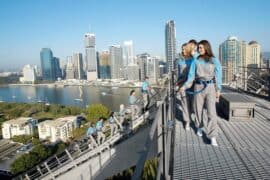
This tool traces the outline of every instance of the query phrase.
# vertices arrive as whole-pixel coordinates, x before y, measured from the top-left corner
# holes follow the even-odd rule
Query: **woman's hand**
[[[216,94],[216,98],[219,99],[221,94],[220,91],[217,91]]]

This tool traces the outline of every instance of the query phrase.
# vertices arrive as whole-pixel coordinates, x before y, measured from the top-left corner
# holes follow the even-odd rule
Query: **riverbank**
[[[43,87],[47,87],[51,88],[56,87],[75,86],[81,86],[100,87],[105,87],[124,88],[138,88],[142,86],[142,82],[138,81],[132,81],[119,79],[105,80],[98,80],[94,81],[80,80],[70,79],[72,80],[65,80],[57,81],[53,83],[49,83],[29,84],[25,84],[21,83],[9,84],[1,85],[2,87],[5,86],[26,86],[39,87],[39,86]],[[160,79],[159,82],[160,83],[156,84],[150,82],[151,85],[152,83],[152,86],[157,88],[161,86],[159,84],[163,84],[164,79]]]

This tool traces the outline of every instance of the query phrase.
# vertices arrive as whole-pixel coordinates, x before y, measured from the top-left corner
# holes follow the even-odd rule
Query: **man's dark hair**
[[[191,43],[197,45],[198,44],[196,40],[192,39],[187,43]]]

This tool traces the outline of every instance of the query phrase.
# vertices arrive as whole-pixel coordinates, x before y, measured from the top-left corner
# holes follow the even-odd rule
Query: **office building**
[[[109,60],[111,64],[111,77],[112,79],[116,79],[123,78],[123,64],[122,51],[122,47],[119,45],[112,45],[114,46],[110,46],[109,51]]]
[[[111,78],[110,71],[109,53],[109,51],[102,51],[99,56],[99,78],[102,79],[109,79]]]
[[[129,80],[138,81],[139,79],[139,66],[136,64],[134,64],[130,63],[127,67],[127,73],[128,71],[127,75],[127,79]]]
[[[42,78],[44,80],[50,81],[54,81],[55,79],[55,67],[53,54],[51,50],[52,49],[46,48],[42,48],[41,52],[40,53],[41,64]]]
[[[130,64],[135,64],[134,59],[133,41],[131,40],[129,41],[124,41],[123,46],[123,66],[126,67]]]
[[[74,73],[75,79],[84,79],[83,63],[82,54],[80,53],[74,53],[73,56],[74,69]]]
[[[32,66],[28,64],[29,65],[26,65],[24,66],[22,71],[23,75],[24,76],[20,78],[20,82],[25,83],[34,83],[36,80],[36,71],[35,67]]]
[[[95,48],[96,42],[95,44],[96,39],[95,35],[90,33],[86,33],[84,36],[85,46],[86,67],[87,73],[87,80],[96,80],[98,76],[97,73],[97,63],[96,50],[96,46]]]
[[[173,64],[176,56],[176,35],[175,22],[172,20],[171,20],[166,23],[165,32],[165,43],[166,57],[166,61],[168,65],[168,69],[169,73],[173,68]]]

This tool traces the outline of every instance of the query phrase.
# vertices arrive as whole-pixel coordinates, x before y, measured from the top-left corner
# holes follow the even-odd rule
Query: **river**
[[[84,86],[71,86],[59,87],[37,86],[30,86],[13,85],[9,86],[0,86],[0,102],[23,102],[30,103],[41,102],[53,104],[58,104],[85,107],[90,104],[101,103],[105,105],[114,111],[119,111],[119,104],[127,104],[128,102],[129,93],[132,88],[126,88],[106,87]],[[138,94],[139,92],[138,88],[137,90]]]

